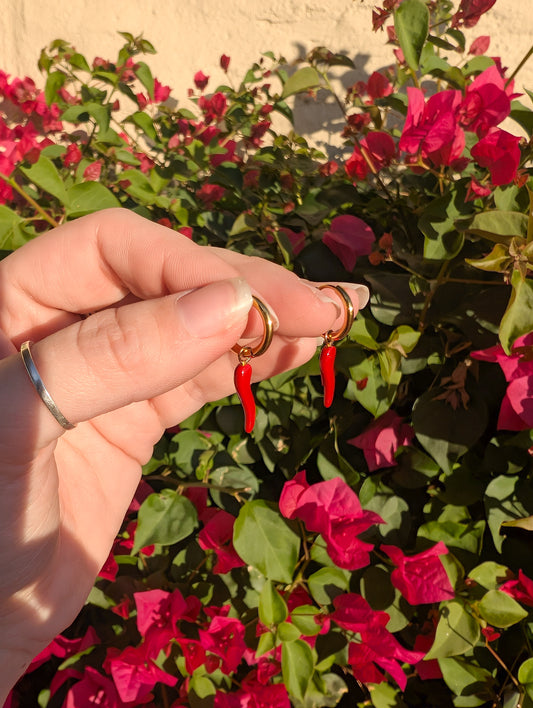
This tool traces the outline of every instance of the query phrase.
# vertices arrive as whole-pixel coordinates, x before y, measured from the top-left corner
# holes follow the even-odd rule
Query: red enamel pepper
[[[324,406],[328,408],[330,407],[333,401],[335,386],[335,374],[334,365],[336,353],[336,349],[335,346],[329,345],[324,345],[320,353],[320,366],[322,385],[324,389]]]
[[[246,432],[250,433],[253,429],[255,423],[256,411],[255,402],[251,388],[251,380],[252,368],[250,363],[240,364],[236,367],[234,374],[234,382],[236,391],[243,407],[245,419],[244,426]]]

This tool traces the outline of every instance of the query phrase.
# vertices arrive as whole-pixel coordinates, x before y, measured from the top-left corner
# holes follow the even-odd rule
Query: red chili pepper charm
[[[335,386],[335,374],[334,365],[336,354],[336,350],[335,346],[329,345],[324,345],[320,353],[320,362],[321,378],[324,391],[324,406],[328,408],[330,407],[333,401]]]
[[[253,429],[255,423],[256,411],[255,402],[251,388],[251,380],[252,368],[249,363],[237,365],[234,374],[234,382],[236,391],[240,399],[244,412],[245,419],[244,426],[246,432],[250,433]]]

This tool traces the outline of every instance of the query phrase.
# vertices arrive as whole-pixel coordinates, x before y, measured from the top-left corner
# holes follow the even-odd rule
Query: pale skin
[[[207,403],[233,393],[233,371],[238,360],[231,348],[245,337],[251,342],[261,337],[262,323],[252,306],[251,292],[262,299],[275,315],[277,328],[269,351],[252,362],[256,381],[302,364],[315,353],[319,335],[342,324],[343,312],[332,290],[320,291],[288,271],[265,260],[196,245],[187,238],[125,210],[108,210],[71,222],[36,239],[0,262],[0,619],[0,705],[34,656],[72,622],[85,600],[96,575],[106,559],[140,479],[141,465],[150,458],[153,446],[165,429],[178,423]],[[29,379],[18,351],[22,342],[33,339],[32,353],[39,373],[62,414],[77,427],[66,432],[46,408]],[[346,284],[356,309],[367,296],[364,288]]]

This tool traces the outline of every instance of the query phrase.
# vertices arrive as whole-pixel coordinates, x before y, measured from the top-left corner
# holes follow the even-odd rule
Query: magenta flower
[[[396,155],[396,146],[392,137],[387,133],[379,131],[372,131],[367,134],[359,143],[355,145],[352,154],[345,164],[346,173],[354,180],[364,180],[367,176],[371,169],[369,162],[370,161],[375,171],[379,171],[384,167],[389,165]],[[367,160],[363,154],[363,149],[366,152]]]
[[[142,703],[153,697],[149,694],[158,682],[170,686],[174,686],[177,682],[177,678],[159,668],[153,661],[145,655],[144,647],[129,647],[118,653],[116,649],[109,650],[106,664],[111,674],[120,698],[125,703],[131,702]]]
[[[519,569],[518,574],[518,579],[510,580],[501,585],[499,589],[518,601],[529,607],[533,607],[533,581]]]
[[[447,554],[448,550],[442,541],[429,549],[409,557],[404,555],[403,551],[399,548],[387,545],[381,546],[381,550],[388,555],[398,567],[391,573],[391,582],[401,593],[404,598],[412,605],[416,605],[443,601],[454,598],[454,591],[444,567],[438,556]]]
[[[217,561],[213,569],[214,574],[225,574],[234,568],[241,567],[245,565],[244,561],[237,555],[232,542],[235,517],[222,509],[213,509],[213,513],[200,532],[198,536],[198,541],[201,548],[205,550],[210,549],[216,552],[217,556]]]
[[[205,89],[208,83],[210,77],[206,75],[201,71],[196,72],[194,76],[194,83],[197,88],[201,91]]]
[[[157,657],[161,650],[167,651],[169,643],[178,635],[177,622],[186,616],[189,609],[188,604],[179,591],[175,590],[171,593],[157,589],[134,593],[134,598],[137,610],[137,625],[139,632],[145,639],[145,651],[146,655],[153,658]]]
[[[424,653],[405,649],[385,627],[391,617],[385,612],[373,610],[367,601],[359,595],[354,593],[346,593],[335,598],[333,602],[335,609],[329,618],[340,627],[359,634],[361,642],[351,642],[349,646],[349,655],[348,660],[357,679],[363,682],[381,683],[385,679],[378,666],[389,673],[404,691],[408,679],[398,662],[414,664],[423,659]]]
[[[517,431],[533,428],[533,362],[520,355],[520,348],[533,346],[533,332],[516,339],[514,346],[514,351],[511,355],[507,355],[500,344],[484,350],[472,351],[471,356],[475,359],[498,363],[502,370],[508,384],[506,392],[502,400],[497,425],[498,429]]]
[[[132,708],[140,703],[135,703],[122,701],[114,684],[111,679],[101,674],[90,666],[86,666],[84,673],[83,678],[74,685],[68,692],[62,708],[93,708],[98,705],[101,708]],[[141,703],[149,702],[145,700]]]
[[[370,472],[385,467],[390,467],[396,465],[395,454],[399,447],[409,445],[414,436],[414,431],[409,424],[403,423],[403,419],[391,409],[375,420],[374,420],[364,432],[347,442],[362,449]]]
[[[369,551],[373,548],[372,544],[361,541],[357,536],[375,524],[383,523],[383,519],[373,512],[363,510],[356,494],[341,478],[335,478],[309,486],[306,481],[305,472],[302,471],[284,485],[279,504],[281,513],[288,519],[300,518],[308,530],[320,533],[326,542],[327,551],[330,557],[339,567],[352,570],[364,567],[369,564]]]
[[[485,167],[489,170],[493,185],[497,186],[512,183],[515,177],[519,166],[521,153],[519,146],[520,138],[500,129],[495,129],[471,148],[471,155],[480,166]]]
[[[372,246],[375,241],[375,236],[371,228],[362,220],[352,215],[342,215],[334,218],[331,223],[330,228],[323,234],[323,242],[339,259],[344,267],[348,271],[352,271],[356,263],[357,257],[370,254],[372,250]]]
[[[241,621],[235,618],[224,617],[219,615],[213,618],[208,629],[199,631],[199,638],[203,648],[217,659],[212,664],[211,670],[219,668],[224,674],[228,675],[235,671],[243,659],[243,655],[247,648],[244,639],[245,628]]]
[[[505,82],[497,67],[493,65],[478,75],[470,85],[466,87],[465,95],[458,109],[458,119],[460,124],[464,129],[474,132],[480,137],[486,135],[491,128],[495,127],[509,115],[511,108],[510,99],[505,89]]]
[[[456,112],[461,100],[461,93],[456,90],[445,90],[434,95],[425,103],[423,90],[411,87],[407,89],[408,95],[408,108],[406,120],[399,144],[399,149],[410,155],[418,155],[435,165],[450,165],[462,155],[465,144],[464,134],[457,122]]]

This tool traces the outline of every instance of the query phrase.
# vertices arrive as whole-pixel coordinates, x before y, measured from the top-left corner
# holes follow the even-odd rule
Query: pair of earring
[[[260,315],[263,322],[263,335],[261,341],[255,347],[234,345],[233,349],[238,355],[239,362],[234,373],[234,382],[236,391],[243,407],[245,432],[250,433],[255,425],[256,409],[255,402],[251,388],[252,367],[250,363],[252,359],[266,352],[272,340],[274,328],[273,318],[265,304],[258,298],[253,296],[253,305]],[[322,383],[324,390],[324,407],[330,407],[333,401],[335,386],[335,370],[334,365],[336,354],[335,343],[344,338],[350,330],[354,320],[355,313],[352,301],[344,289],[338,285],[323,284],[317,287],[321,289],[329,288],[336,291],[343,302],[345,311],[343,325],[336,331],[330,330],[323,334],[323,343],[319,359]]]

